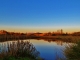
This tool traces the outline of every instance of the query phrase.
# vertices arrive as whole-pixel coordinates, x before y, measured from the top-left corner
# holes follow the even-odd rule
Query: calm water
[[[58,58],[64,58],[64,60],[65,60],[65,57],[63,52],[64,50],[66,45],[67,47],[68,43],[69,45],[70,43],[63,42],[59,40],[51,41],[52,40],[47,40],[39,39],[41,40],[33,39],[28,39],[26,40],[22,40],[24,41],[28,41],[33,44],[40,53],[40,56],[46,60],[58,60]],[[12,43],[12,41],[8,41],[4,42],[0,42],[0,49],[1,51],[3,47],[5,49],[7,47],[7,43],[10,44],[8,43]],[[5,46],[5,47],[2,46],[6,45]],[[16,42],[15,40],[14,42]]]

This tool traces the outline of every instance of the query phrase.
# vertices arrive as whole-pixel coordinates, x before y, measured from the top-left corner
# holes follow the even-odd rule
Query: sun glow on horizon
[[[52,32],[58,32],[56,31],[62,29],[64,33],[69,32],[67,33],[79,32],[80,30],[80,28],[10,28],[4,27],[6,28],[0,28],[0,30],[5,30],[11,32],[16,32],[29,33],[34,33],[39,32],[43,33]]]

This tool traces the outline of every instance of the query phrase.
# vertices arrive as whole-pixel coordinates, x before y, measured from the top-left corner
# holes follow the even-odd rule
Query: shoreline
[[[14,40],[18,40],[31,39],[45,39],[48,40],[46,39],[56,40],[69,41],[76,41],[80,40],[80,36],[25,36],[27,35],[16,36],[12,35],[14,36],[9,35],[11,36],[7,35],[9,36],[0,36],[0,42],[6,41],[10,40],[10,41]]]

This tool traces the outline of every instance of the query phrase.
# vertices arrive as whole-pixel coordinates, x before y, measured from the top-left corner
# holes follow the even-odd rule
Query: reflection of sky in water
[[[63,42],[56,40],[58,41],[55,41],[51,42],[53,41],[50,42],[42,40],[31,39],[29,40],[23,40],[26,41],[30,41],[30,43],[32,43],[40,53],[40,56],[46,60],[58,60],[58,58],[65,58],[64,54],[63,56],[63,51],[65,47],[67,44],[68,43]],[[2,42],[0,43],[0,47],[6,48],[7,47],[7,43],[11,43],[11,41],[6,41],[8,42]],[[5,45],[5,47],[2,46]]]
[[[30,40],[30,41],[36,48],[40,53],[40,55],[41,57],[46,59],[47,60],[56,60],[60,57],[61,58],[65,58],[64,54],[63,56],[63,51],[65,47],[66,43],[59,41],[50,42],[42,40],[37,40],[33,39],[35,40]]]

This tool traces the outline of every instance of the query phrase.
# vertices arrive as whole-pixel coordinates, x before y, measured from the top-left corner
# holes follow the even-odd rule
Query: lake
[[[65,49],[65,47],[69,45],[70,44],[72,44],[68,42],[64,42],[60,40],[55,40],[47,39],[49,40],[43,39],[27,39],[22,41],[28,41],[34,45],[36,47],[37,51],[41,52],[40,53],[40,57],[44,58],[46,60],[58,60],[60,58],[64,58],[62,59],[66,60],[66,58],[63,52]],[[15,41],[7,41],[3,42],[0,42],[0,51],[3,49],[7,48],[7,44],[9,44],[13,42],[17,42]],[[3,48],[3,46],[4,46],[4,47]]]

